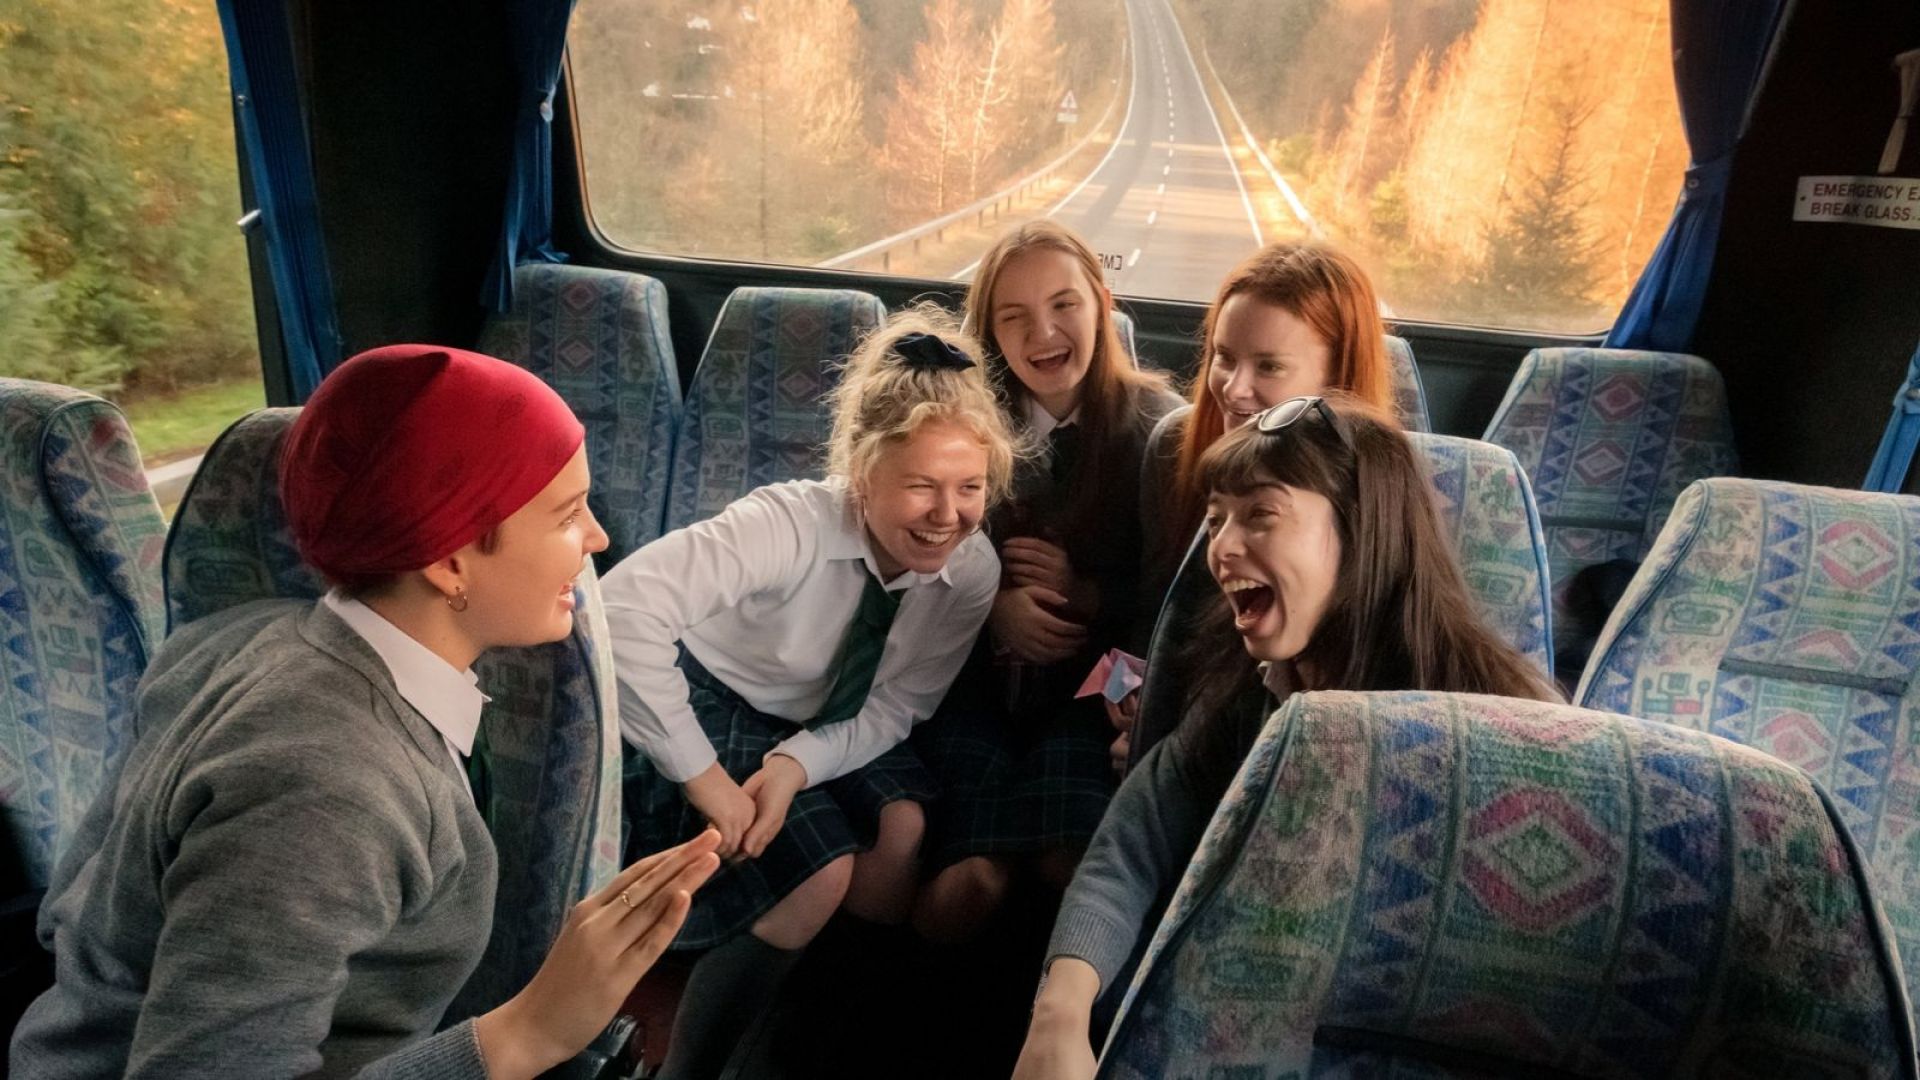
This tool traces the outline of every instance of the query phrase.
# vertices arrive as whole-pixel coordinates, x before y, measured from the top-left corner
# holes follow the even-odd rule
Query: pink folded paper
[[[1099,694],[1116,704],[1142,685],[1146,661],[1117,648],[1103,654],[1075,694],[1076,699]]]

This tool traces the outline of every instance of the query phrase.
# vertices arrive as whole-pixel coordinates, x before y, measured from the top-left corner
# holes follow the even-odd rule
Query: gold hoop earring
[[[461,613],[467,611],[469,604],[469,598],[463,589],[451,597],[446,598],[447,605],[454,613]]]

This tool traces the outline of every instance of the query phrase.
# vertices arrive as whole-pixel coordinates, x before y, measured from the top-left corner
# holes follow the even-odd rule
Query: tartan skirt
[[[923,849],[928,867],[935,870],[969,856],[1034,853],[1065,847],[1084,847],[1092,838],[1118,785],[1108,753],[1116,734],[1098,696],[1074,699],[1071,692],[1092,664],[1078,657],[1040,672],[1040,689],[1019,706],[1009,705],[1005,679],[982,647],[977,649],[936,714],[916,729],[910,742],[940,787],[941,799],[928,810],[928,834]]]
[[[744,930],[781,899],[837,857],[871,848],[877,833],[880,809],[901,798],[927,805],[939,789],[909,744],[901,743],[854,772],[796,793],[781,829],[758,858],[727,861],[695,895],[687,920],[671,946],[672,950],[703,950],[726,942]],[[689,685],[689,703],[730,778],[742,783],[760,768],[765,755],[801,726],[759,711],[697,662],[682,646],[678,663]],[[623,796],[629,831],[625,852],[627,863],[693,838],[707,826],[704,816],[686,799],[679,784],[664,777],[643,754],[627,746]]]

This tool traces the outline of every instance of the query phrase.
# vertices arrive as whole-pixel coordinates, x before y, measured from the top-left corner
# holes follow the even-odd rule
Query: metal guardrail
[[[163,507],[175,504],[181,500],[204,455],[197,454],[192,457],[162,465],[146,471],[149,486],[157,500]]]
[[[1246,123],[1211,60],[1210,53],[1203,41],[1202,54],[1208,74],[1226,105],[1245,143],[1251,151],[1293,213],[1314,240],[1325,240],[1323,229],[1266,154]]]
[[[1106,109],[1084,137],[1052,161],[992,194],[938,218],[815,264],[820,269],[848,268],[851,264],[879,255],[881,271],[890,271],[893,249],[910,244],[915,255],[919,252],[921,243],[930,239],[934,242],[944,240],[946,230],[971,220],[976,227],[983,227],[991,216],[995,220],[1010,209],[1035,186],[1049,179],[1093,142],[1112,117],[1119,100],[1132,96],[1131,73],[1131,41],[1122,54],[1122,67],[1129,75],[1126,86],[1108,100]]]

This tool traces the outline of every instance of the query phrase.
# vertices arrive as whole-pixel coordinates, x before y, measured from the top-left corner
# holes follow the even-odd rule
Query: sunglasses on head
[[[1310,413],[1317,413],[1344,446],[1351,450],[1351,442],[1345,422],[1326,402],[1324,398],[1317,396],[1302,396],[1283,401],[1261,412],[1255,419],[1256,428],[1261,434],[1274,435],[1282,432]]]

